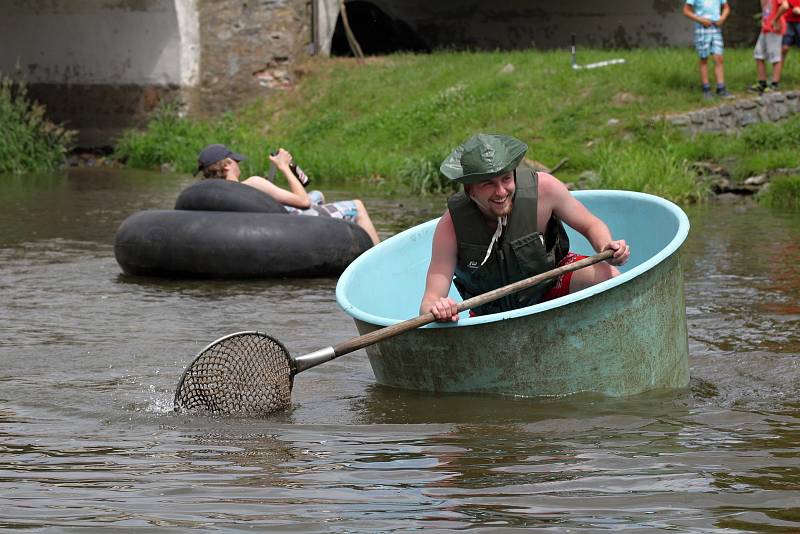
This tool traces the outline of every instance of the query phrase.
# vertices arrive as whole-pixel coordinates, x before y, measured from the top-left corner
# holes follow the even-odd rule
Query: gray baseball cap
[[[211,144],[203,149],[198,156],[198,167],[194,174],[198,173],[217,162],[227,158],[233,159],[235,161],[239,162],[247,159],[246,156],[232,152],[224,144]]]

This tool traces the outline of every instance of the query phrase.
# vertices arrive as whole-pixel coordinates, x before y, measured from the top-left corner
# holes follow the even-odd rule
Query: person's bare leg
[[[366,231],[373,243],[373,245],[376,245],[381,241],[374,226],[362,201],[356,198],[354,202],[357,208],[357,214],[356,224]]]
[[[702,85],[709,85],[708,64],[708,58],[703,58],[699,60],[699,66],[701,81]]]
[[[572,278],[570,284],[570,294],[578,291],[605,281],[619,275],[620,271],[615,267],[605,262],[601,262],[588,267],[583,268],[573,272]]]
[[[715,54],[713,55],[714,63],[714,71],[716,82],[718,86],[725,84],[724,75],[724,61],[722,55]]]
[[[757,72],[758,80],[767,81],[767,76],[765,62],[764,60],[756,60]]]
[[[781,61],[772,64],[772,81],[776,86],[780,82],[782,71],[783,62]]]

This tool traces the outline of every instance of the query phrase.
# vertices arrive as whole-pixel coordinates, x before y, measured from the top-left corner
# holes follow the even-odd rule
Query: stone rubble
[[[734,134],[747,126],[761,122],[777,122],[800,112],[800,91],[769,92],[750,99],[741,99],[714,107],[697,110],[682,114],[668,115],[660,118],[682,130],[685,134],[693,136],[699,133],[719,133]]]
[[[664,120],[677,127],[686,135],[694,136],[700,133],[720,133],[732,135],[739,133],[741,129],[754,124],[766,122],[775,122],[786,119],[800,112],[800,91],[782,91],[763,94],[752,98],[742,99],[712,107],[681,114],[662,116],[658,120]],[[697,180],[709,183],[713,192],[719,197],[726,198],[733,196],[748,196],[756,194],[763,188],[768,187],[771,176],[780,175],[800,175],[800,169],[778,169],[764,175],[752,176],[737,182],[733,181],[725,166],[707,162],[696,162],[691,165],[697,174]]]

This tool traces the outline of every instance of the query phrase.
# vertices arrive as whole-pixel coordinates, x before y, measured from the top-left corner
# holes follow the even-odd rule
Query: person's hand
[[[433,314],[437,322],[454,322],[458,321],[458,316],[457,305],[455,301],[448,297],[441,297],[432,304],[428,311]]]
[[[269,156],[270,161],[279,169],[287,169],[292,161],[292,157],[290,153],[283,148],[279,148],[278,152],[274,155]]]
[[[800,15],[800,7],[793,7],[792,9],[792,13],[796,15]]]
[[[714,22],[708,19],[704,18],[700,18],[699,23],[700,21],[700,24],[707,28],[713,26],[714,24]]]
[[[773,19],[772,26],[773,31],[776,32],[776,33],[780,31],[780,19],[776,17],[777,18]]]
[[[611,241],[611,242],[604,246],[600,252],[607,250],[613,250],[614,252],[613,256],[607,260],[611,265],[620,266],[626,263],[630,256],[630,248],[624,240]]]

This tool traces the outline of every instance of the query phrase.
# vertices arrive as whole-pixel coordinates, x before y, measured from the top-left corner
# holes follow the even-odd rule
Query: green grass
[[[75,133],[45,119],[45,108],[29,99],[25,83],[16,83],[4,76],[0,76],[0,139],[0,173],[27,173],[52,171],[63,165],[65,157],[74,137]]]
[[[800,210],[800,176],[781,176],[773,178],[769,186],[760,193],[758,199],[760,203],[769,207],[796,210]]]
[[[761,173],[777,166],[800,166],[800,160],[789,147],[800,122],[752,127],[739,137],[716,135],[689,139],[661,123],[654,123],[652,117],[714,105],[701,99],[695,53],[688,48],[613,51],[581,50],[581,64],[624,56],[627,64],[573,72],[567,51],[467,52],[439,52],[427,55],[402,54],[369,59],[363,64],[347,59],[315,59],[302,66],[303,77],[294,88],[212,122],[178,119],[173,110],[162,110],[144,133],[128,133],[117,151],[131,166],[152,167],[168,162],[184,173],[193,169],[197,152],[207,143],[223,142],[251,157],[244,172],[264,174],[267,152],[281,146],[291,151],[301,166],[319,182],[360,180],[382,190],[445,191],[450,187],[438,173],[438,166],[451,149],[476,132],[496,132],[517,136],[529,145],[528,157],[551,167],[567,157],[568,161],[556,174],[564,181],[575,181],[590,172],[595,178],[592,186],[646,191],[679,201],[701,201],[709,191],[692,176],[691,161],[725,161],[738,176]],[[729,88],[739,95],[754,81],[755,69],[750,49],[726,51],[726,76]],[[791,59],[784,72],[784,88],[799,86],[800,70]]]
[[[161,104],[152,115],[144,131],[128,130],[121,136],[115,149],[115,157],[123,161],[130,167],[146,169],[158,169],[165,164],[180,172],[194,172],[197,166],[197,155],[208,143],[222,143],[246,153],[250,158],[246,164],[254,175],[262,173],[267,163],[267,154],[262,147],[264,140],[257,129],[230,113],[219,116],[212,121],[190,120],[180,117],[179,110],[174,104],[167,102]]]

